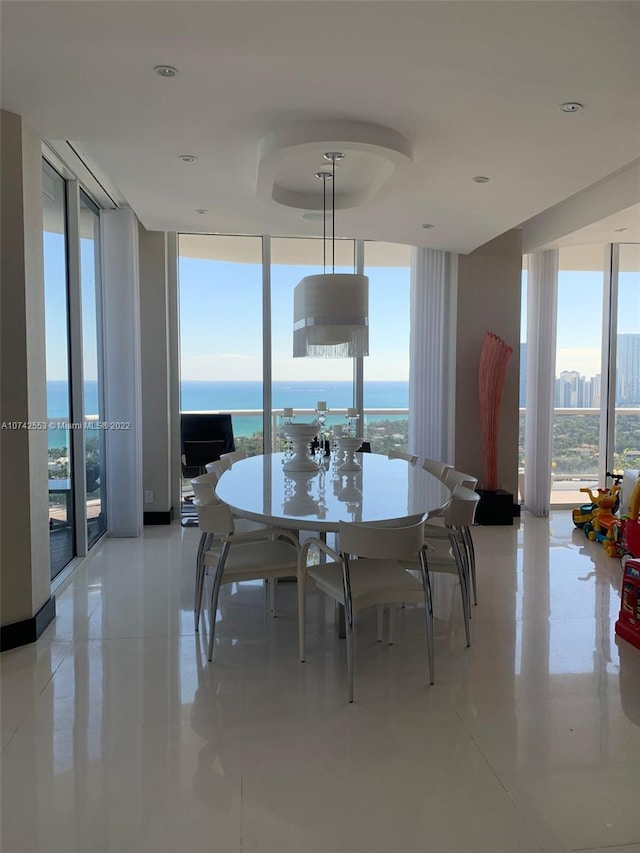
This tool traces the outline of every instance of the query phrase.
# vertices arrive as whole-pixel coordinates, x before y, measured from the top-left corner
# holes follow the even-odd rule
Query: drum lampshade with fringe
[[[367,356],[369,352],[368,313],[368,276],[343,273],[329,273],[305,276],[294,289],[294,320],[293,357],[317,357],[334,358]]]

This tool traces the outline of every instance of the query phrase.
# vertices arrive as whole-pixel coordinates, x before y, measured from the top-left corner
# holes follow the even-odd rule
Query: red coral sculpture
[[[500,338],[491,332],[486,331],[480,357],[479,380],[479,392],[481,427],[483,452],[483,487],[489,491],[498,491],[498,461],[497,456],[500,410],[508,363],[514,350]]]

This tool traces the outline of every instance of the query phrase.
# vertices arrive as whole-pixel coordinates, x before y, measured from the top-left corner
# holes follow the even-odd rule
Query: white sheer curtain
[[[106,478],[108,535],[114,537],[135,537],[141,535],[143,526],[141,364],[138,222],[131,209],[101,210],[101,250],[102,264],[105,384],[105,415],[108,423],[118,422],[127,428],[106,430]]]
[[[550,502],[556,346],[558,267],[558,250],[548,250],[528,254],[527,303],[527,347],[525,449],[525,478],[524,501],[526,509],[538,516],[548,516]]]
[[[412,253],[410,312],[411,320],[410,343],[409,416],[409,451],[421,459],[425,456],[444,461],[453,461],[455,396],[455,334],[457,279],[457,255],[442,251],[415,247]]]

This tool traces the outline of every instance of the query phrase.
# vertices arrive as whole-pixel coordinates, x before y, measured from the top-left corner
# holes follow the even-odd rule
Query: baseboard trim
[[[174,510],[172,506],[169,511],[165,511],[143,512],[143,521],[144,525],[168,525],[173,521],[174,515]]]
[[[2,652],[35,642],[56,616],[55,597],[51,596],[33,617],[14,623],[0,627],[0,652]]]

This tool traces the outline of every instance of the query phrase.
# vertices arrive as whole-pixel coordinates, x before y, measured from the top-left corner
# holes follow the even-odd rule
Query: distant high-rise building
[[[640,334],[619,334],[617,338],[616,392],[616,404],[620,406],[640,406]]]
[[[584,378],[576,371],[562,371],[559,378],[556,379],[555,392],[555,406],[559,408],[575,408],[584,406]]]

